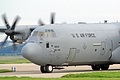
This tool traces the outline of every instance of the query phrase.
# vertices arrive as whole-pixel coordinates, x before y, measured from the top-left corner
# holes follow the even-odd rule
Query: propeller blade
[[[19,21],[20,17],[18,15],[15,19],[15,20],[11,28],[11,30],[14,30],[18,21]]]
[[[51,24],[54,24],[55,15],[54,11],[52,14],[51,12]]]
[[[41,26],[45,25],[41,19],[39,19],[38,22],[39,25]]]
[[[3,14],[2,17],[5,24],[8,30],[10,27],[10,26],[7,20],[6,15],[7,14]]]
[[[2,47],[6,42],[8,38],[8,37],[7,35],[2,44]]]

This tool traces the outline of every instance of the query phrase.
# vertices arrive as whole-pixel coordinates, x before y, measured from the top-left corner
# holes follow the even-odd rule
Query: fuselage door
[[[72,62],[76,54],[76,48],[70,48],[68,57],[67,62]]]

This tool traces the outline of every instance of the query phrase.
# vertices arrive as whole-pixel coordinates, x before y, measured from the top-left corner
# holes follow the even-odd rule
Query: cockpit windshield
[[[56,35],[53,29],[45,29],[45,31],[34,31],[32,35],[32,36],[36,36],[42,38],[55,38],[56,36]]]

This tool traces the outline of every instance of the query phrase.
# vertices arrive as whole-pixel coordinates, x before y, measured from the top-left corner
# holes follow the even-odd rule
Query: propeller
[[[50,18],[50,24],[54,24],[55,18],[55,14],[56,13],[52,12]],[[40,19],[39,18],[38,24],[41,26],[45,25],[45,23],[42,23],[44,22]]]
[[[41,26],[45,25],[41,19],[39,19],[38,22],[39,25]]]
[[[14,35],[19,34],[21,33],[16,31],[15,32],[15,28],[17,23],[20,19],[19,15],[18,17],[17,15],[14,21],[12,26],[10,26],[7,20],[6,15],[7,14],[3,14],[2,16],[4,23],[5,24],[7,29],[5,30],[4,31],[5,34],[7,35],[4,40],[2,44],[2,48],[3,46],[6,42],[9,36],[11,40],[12,40],[14,49],[16,49],[16,45],[15,44],[16,40],[14,40]],[[0,30],[0,32],[4,32],[2,31]]]
[[[55,17],[55,13],[53,11],[51,14],[51,24],[54,24]]]

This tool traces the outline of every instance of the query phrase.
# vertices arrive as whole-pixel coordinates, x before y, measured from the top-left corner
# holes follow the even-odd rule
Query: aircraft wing
[[[5,32],[5,30],[8,30],[4,28],[0,28],[0,32]]]

